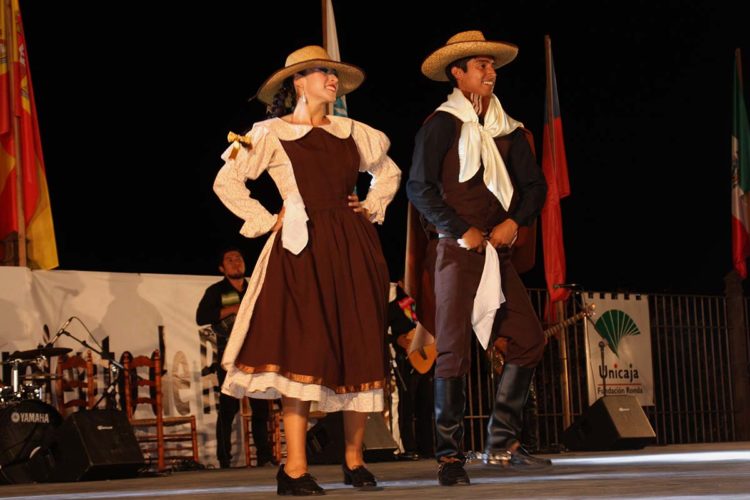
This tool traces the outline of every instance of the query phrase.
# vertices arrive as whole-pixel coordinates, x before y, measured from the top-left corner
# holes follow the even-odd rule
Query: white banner
[[[642,406],[654,406],[651,342],[648,297],[644,295],[630,295],[627,299],[622,295],[614,295],[595,293],[588,293],[587,303],[596,303],[596,316],[592,319],[596,327],[587,322],[586,327],[587,335],[586,339],[588,376],[588,396],[590,405],[603,395],[605,386],[607,395],[631,395],[636,397]]]
[[[199,438],[199,448],[202,464],[216,464],[215,422],[218,397],[215,387],[218,383],[215,373],[201,374],[213,361],[213,348],[199,337],[200,328],[195,322],[196,309],[205,289],[211,284],[220,280],[221,276],[188,276],[65,271],[31,271],[25,268],[0,267],[0,349],[4,358],[16,350],[29,350],[47,342],[43,326],[48,325],[51,337],[70,317],[75,317],[66,328],[67,332],[98,350],[101,344],[118,359],[126,349],[134,355],[150,355],[156,349],[161,349],[165,375],[163,379],[164,410],[166,415],[196,415]],[[243,445],[237,418],[233,442],[233,461],[235,465],[244,465]],[[54,346],[71,348],[75,352],[83,352],[87,349],[68,336],[61,336]],[[4,366],[3,383],[9,385],[9,366]],[[103,388],[103,370],[99,370],[99,395]],[[142,405],[137,416],[147,416],[150,411]],[[101,363],[101,357],[94,353],[95,362]]]

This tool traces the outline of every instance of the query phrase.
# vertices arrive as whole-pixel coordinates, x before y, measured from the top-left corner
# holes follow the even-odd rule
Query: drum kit
[[[11,464],[27,461],[30,455],[42,442],[50,431],[61,424],[62,418],[59,412],[52,406],[45,402],[45,386],[48,381],[56,379],[57,376],[37,371],[31,374],[21,373],[28,366],[38,367],[46,362],[49,358],[66,354],[73,350],[69,348],[44,347],[25,351],[16,351],[0,364],[11,366],[11,384],[7,386],[0,386],[0,443],[5,445],[0,447],[0,468]]]

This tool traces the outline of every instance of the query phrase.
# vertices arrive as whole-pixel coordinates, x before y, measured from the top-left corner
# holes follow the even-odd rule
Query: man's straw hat
[[[332,60],[326,50],[319,46],[311,45],[299,49],[291,53],[287,58],[284,68],[276,71],[261,85],[257,93],[258,99],[267,104],[271,104],[274,96],[278,91],[286,78],[306,69],[318,67],[325,67],[337,70],[339,83],[337,96],[345,95],[356,89],[364,81],[365,75],[363,70],[353,65]]]
[[[493,68],[498,68],[512,61],[518,53],[518,46],[506,42],[486,40],[481,31],[473,30],[458,33],[450,38],[444,46],[436,50],[425,59],[421,67],[422,73],[433,81],[449,81],[444,71],[448,65],[457,60],[467,57],[487,55],[494,58]]]

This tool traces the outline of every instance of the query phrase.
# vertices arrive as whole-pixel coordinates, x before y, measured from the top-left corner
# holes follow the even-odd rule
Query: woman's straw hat
[[[487,55],[494,58],[494,68],[498,68],[512,61],[518,53],[518,46],[506,42],[486,40],[481,31],[473,30],[458,33],[450,38],[444,46],[436,50],[425,59],[421,67],[422,73],[433,81],[449,81],[444,71],[448,65],[457,60],[467,57]]]
[[[326,50],[319,46],[311,45],[299,49],[291,53],[287,58],[284,68],[273,73],[260,87],[257,93],[258,99],[267,104],[271,104],[274,96],[278,91],[286,78],[306,69],[318,67],[325,67],[337,70],[339,83],[337,96],[345,95],[356,89],[364,81],[365,75],[363,70],[353,65],[332,60]]]

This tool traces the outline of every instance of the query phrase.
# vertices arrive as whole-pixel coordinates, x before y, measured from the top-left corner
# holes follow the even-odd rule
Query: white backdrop
[[[87,330],[100,344],[109,343],[109,349],[118,361],[123,351],[128,350],[134,355],[148,355],[161,344],[165,374],[163,387],[165,415],[194,414],[197,421],[202,464],[216,464],[215,449],[215,426],[217,394],[214,389],[217,383],[215,374],[201,376],[201,369],[212,362],[212,349],[204,343],[204,352],[201,356],[201,342],[195,320],[197,306],[206,288],[211,284],[220,280],[221,276],[190,276],[64,271],[31,271],[25,268],[0,267],[0,350],[4,357],[16,350],[29,350],[45,343],[44,325],[48,326],[51,336],[73,315],[81,320],[72,320],[66,330],[76,337],[96,347]],[[235,464],[244,464],[244,452],[240,452],[242,443],[239,425],[235,425],[233,459]],[[67,336],[62,336],[54,346],[72,348],[75,353],[86,349]],[[203,398],[203,388],[207,389],[207,400]],[[94,353],[95,362],[101,359]],[[10,384],[4,377],[3,384]]]

